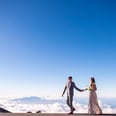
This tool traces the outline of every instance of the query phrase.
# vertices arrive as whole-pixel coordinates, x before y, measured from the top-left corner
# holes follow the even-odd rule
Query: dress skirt
[[[91,91],[89,95],[89,99],[88,112],[90,114],[102,114],[102,111],[100,107],[99,106],[96,92],[95,91]]]

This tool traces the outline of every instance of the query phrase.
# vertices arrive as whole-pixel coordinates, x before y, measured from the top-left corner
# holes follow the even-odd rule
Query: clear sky
[[[89,79],[91,76],[95,76],[98,89],[98,95],[101,97],[116,97],[116,31],[116,0],[0,0],[0,96],[4,97],[25,96],[61,96],[65,84],[68,76],[73,76],[73,79],[79,88],[86,88],[89,84]],[[76,92],[76,95],[84,97],[89,94],[87,92],[83,93]]]

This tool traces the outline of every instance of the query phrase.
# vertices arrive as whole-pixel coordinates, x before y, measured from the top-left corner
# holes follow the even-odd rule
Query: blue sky
[[[72,0],[18,0],[1,0],[0,3],[0,80],[0,89],[1,93],[0,96],[6,97],[25,96],[60,96],[64,88],[64,85],[69,75],[72,75],[75,82],[79,88],[86,88],[89,84],[89,79],[92,75],[96,78],[96,82],[98,87],[98,95],[101,97],[116,97],[116,93],[111,92],[115,91],[116,73],[116,52],[115,54],[116,46],[116,14],[115,16],[116,8],[116,4],[115,0]],[[76,95],[84,97],[88,95],[88,92],[82,93],[76,92]]]

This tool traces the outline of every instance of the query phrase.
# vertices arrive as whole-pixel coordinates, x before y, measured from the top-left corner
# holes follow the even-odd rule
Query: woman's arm
[[[96,84],[94,82],[92,85],[92,90],[96,91],[97,89]]]

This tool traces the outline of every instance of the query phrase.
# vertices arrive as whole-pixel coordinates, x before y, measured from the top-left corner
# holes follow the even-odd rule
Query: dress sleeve
[[[96,84],[94,82],[92,85],[92,90],[95,91],[97,90]]]

